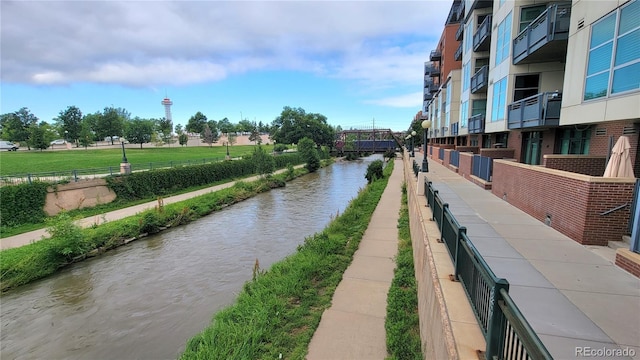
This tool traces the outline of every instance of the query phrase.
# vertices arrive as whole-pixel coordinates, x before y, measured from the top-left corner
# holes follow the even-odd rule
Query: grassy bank
[[[322,231],[306,239],[296,253],[275,264],[267,271],[257,270],[253,281],[247,282],[234,304],[218,312],[210,326],[189,341],[181,359],[304,359],[310,340],[318,325],[323,311],[330,306],[331,298],[344,272],[349,265],[384,190],[393,167],[393,161],[384,170],[385,177],[372,183],[362,190],[349,206]]]
[[[177,203],[158,207],[124,219],[85,229],[75,226],[71,217],[67,215],[57,217],[48,224],[52,238],[18,248],[3,250],[0,254],[0,289],[4,291],[49,275],[61,268],[90,256],[94,256],[148,234],[156,233],[169,227],[185,224],[220,209],[276,187],[284,186],[288,180],[306,173],[306,169],[296,169],[290,168],[287,172],[250,182],[239,182],[232,187]]]
[[[396,267],[393,280],[388,294],[387,315],[385,322],[387,337],[387,349],[390,355],[388,359],[423,359],[421,348],[417,294],[417,286],[415,277],[412,246],[410,234],[406,184],[403,184],[403,190],[402,203],[398,222],[399,236],[398,253],[396,257]]]

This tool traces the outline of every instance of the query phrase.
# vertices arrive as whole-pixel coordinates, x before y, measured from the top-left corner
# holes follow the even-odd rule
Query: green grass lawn
[[[0,175],[5,176],[15,174],[23,174],[43,172],[62,171],[110,167],[119,167],[122,157],[122,148],[115,148],[101,149],[89,148],[85,149],[79,149],[55,151],[32,151],[0,152]],[[147,167],[149,163],[157,162],[184,161],[188,160],[197,161],[216,158],[223,159],[226,155],[226,147],[220,146],[206,147],[202,146],[182,147],[142,148],[132,145],[128,145],[126,152],[127,159],[134,169],[139,165]],[[230,156],[235,157],[250,154],[253,150],[254,145],[235,145],[230,148]],[[272,151],[273,145],[262,145],[268,152]]]

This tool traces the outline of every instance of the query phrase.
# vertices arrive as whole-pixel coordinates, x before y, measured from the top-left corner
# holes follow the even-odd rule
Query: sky
[[[185,124],[198,110],[214,121],[227,117],[234,124],[244,119],[269,124],[288,106],[326,115],[329,124],[347,129],[389,128],[395,131],[406,130],[422,105],[424,63],[440,38],[452,0],[388,1],[363,0],[357,1],[157,1],[24,0],[18,1],[1,0],[0,5],[0,115],[26,107],[41,120],[51,123],[67,106],[77,106],[84,114],[98,112],[109,106],[120,107],[141,118],[162,118],[165,113],[161,102],[167,95],[173,102],[171,109],[174,124]]]

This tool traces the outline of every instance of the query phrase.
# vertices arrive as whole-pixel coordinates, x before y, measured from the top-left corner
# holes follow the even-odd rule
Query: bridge
[[[337,134],[334,149],[334,154],[355,153],[384,153],[390,150],[395,150],[402,147],[403,143],[401,141],[402,133],[395,133],[389,129],[352,129],[350,130],[344,130]]]

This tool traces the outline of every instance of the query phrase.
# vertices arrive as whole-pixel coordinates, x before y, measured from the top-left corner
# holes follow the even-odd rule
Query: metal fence
[[[474,155],[473,158],[472,174],[488,182],[491,182],[492,176],[492,172],[493,158],[486,157],[479,155]]]
[[[449,163],[454,166],[459,167],[459,159],[460,155],[459,151],[455,150],[454,150],[450,152],[450,159]]]
[[[415,159],[414,161],[413,159],[413,171],[415,176],[417,177],[419,172],[420,172],[420,169],[418,164]]]
[[[107,167],[84,169],[78,169],[62,171],[19,174],[0,176],[0,186],[7,185],[15,185],[25,183],[31,183],[35,181],[52,183],[61,182],[77,182],[81,180],[97,178],[120,174],[120,166],[111,166]],[[143,171],[164,168],[170,168],[219,162],[225,159],[221,157],[211,158],[173,161],[159,162],[137,163],[130,164],[132,171]]]
[[[448,206],[439,195],[438,191],[433,188],[432,183],[425,178],[425,196],[441,234],[441,238],[447,249],[454,265],[454,277],[461,282],[486,340],[485,359],[553,359],[509,295],[509,284],[507,280],[496,276],[469,238],[465,227],[461,226],[450,211]]]
[[[444,158],[444,154],[445,150],[444,148],[440,148],[438,154],[438,159],[443,160]]]

